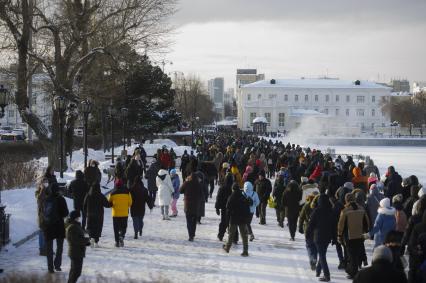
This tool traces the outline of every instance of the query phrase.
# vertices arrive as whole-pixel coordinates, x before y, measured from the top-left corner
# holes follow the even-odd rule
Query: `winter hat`
[[[309,180],[308,177],[302,176],[301,178],[301,182],[304,183],[308,183]]]
[[[74,210],[70,212],[69,217],[71,220],[74,220],[80,217],[81,217],[80,212],[79,210]]]
[[[174,168],[170,170],[170,174],[172,175],[176,175],[177,174],[176,169],[175,170]]]
[[[347,193],[345,196],[345,201],[346,203],[350,203],[355,201],[355,196],[351,193]]]
[[[251,182],[245,182],[244,185],[244,191],[248,191],[249,189],[249,191],[253,191],[253,186]]]
[[[352,182],[346,182],[345,184],[344,182],[344,187],[350,190],[353,190],[354,188],[354,186]]]
[[[374,250],[372,258],[372,263],[373,263],[379,260],[385,260],[391,263],[392,263],[393,259],[392,253],[390,249],[387,247],[383,245],[377,246]]]
[[[385,208],[389,208],[391,207],[390,203],[390,199],[389,198],[385,198],[381,200],[379,204],[380,204],[380,207]]]
[[[229,163],[225,162],[222,164],[222,168],[225,169],[229,168]]]
[[[394,196],[393,195],[392,202],[393,204],[398,203],[402,203],[403,201],[403,196],[402,194],[398,194]]]
[[[374,178],[372,177],[377,178],[377,175],[373,172],[371,172],[369,176],[370,177],[371,177]]]

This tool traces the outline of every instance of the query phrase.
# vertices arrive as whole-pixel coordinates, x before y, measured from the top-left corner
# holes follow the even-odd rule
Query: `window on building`
[[[328,108],[325,108],[324,111],[324,112],[327,116],[329,113]]]
[[[305,102],[308,102],[309,98],[309,96],[307,95],[305,95]]]
[[[349,116],[350,114],[350,110],[348,109],[346,109],[346,116]]]
[[[318,95],[315,95],[315,102],[318,102]]]
[[[357,96],[357,103],[364,103],[365,101],[365,97],[363,96]]]
[[[265,117],[268,123],[267,122],[267,126],[270,126],[271,124],[271,113],[264,113],[264,117]]]
[[[335,116],[339,116],[339,110],[337,107],[335,110]]]
[[[284,101],[288,101],[288,95],[286,93],[284,96]]]
[[[298,102],[299,100],[299,96],[297,95],[295,95],[295,102]]]
[[[33,96],[32,99],[32,105],[36,105],[37,103],[37,96]]]
[[[251,101],[251,94],[248,94],[247,97],[247,101]]]
[[[285,113],[279,113],[278,120],[278,126],[280,127],[284,127],[285,125]]]
[[[253,125],[253,121],[256,117],[257,116],[256,112],[251,112],[249,117],[249,121],[251,128]]]
[[[262,94],[258,94],[258,99],[259,101],[262,97]]]
[[[374,117],[376,113],[375,109],[372,109],[371,114],[373,117]]]
[[[364,109],[357,109],[356,111],[356,115],[360,117],[363,117],[364,115]]]
[[[269,94],[269,99],[275,99],[277,95],[275,94]]]
[[[329,95],[326,95],[325,99],[327,103],[328,101],[329,103],[329,97],[330,99]]]
[[[372,123],[371,126],[372,129],[374,129],[375,125],[375,123]]]
[[[336,94],[335,99],[336,97],[336,102],[339,102],[340,99],[338,94],[337,96]]]
[[[350,96],[348,95],[346,95],[346,102],[350,102]]]
[[[372,96],[372,102],[374,103],[376,100],[375,96]]]
[[[9,110],[8,112],[8,116],[12,118],[13,117],[15,116],[15,110]]]

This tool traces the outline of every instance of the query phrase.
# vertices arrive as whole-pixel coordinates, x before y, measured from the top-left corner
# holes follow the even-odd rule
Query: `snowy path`
[[[106,209],[105,216],[104,230],[99,249],[88,249],[84,264],[83,275],[86,279],[92,279],[98,274],[112,278],[123,279],[127,276],[139,280],[166,279],[172,282],[318,282],[313,272],[309,270],[303,236],[298,233],[295,242],[290,242],[287,226],[284,230],[276,225],[274,209],[268,209],[267,226],[258,225],[258,219],[253,219],[253,229],[257,240],[249,243],[249,258],[240,257],[242,249],[241,241],[238,246],[232,248],[230,254],[225,254],[221,248],[222,244],[216,237],[219,218],[215,213],[213,200],[206,204],[206,217],[202,219],[203,224],[198,226],[195,241],[191,243],[187,241],[186,223],[183,213],[183,203],[182,198],[178,201],[179,216],[171,221],[161,221],[159,208],[154,208],[152,214],[148,211],[145,217],[145,225],[142,238],[134,241],[132,222],[130,218],[125,247],[118,249],[114,247],[111,213],[110,209]],[[32,271],[42,273],[47,271],[45,258],[38,256],[38,242],[36,238],[16,249],[9,244],[8,251],[0,253],[0,268],[4,268],[6,273],[10,271]],[[5,191],[4,198],[9,205],[10,211],[17,215],[23,214],[35,219],[35,202],[26,201],[18,207],[12,204],[21,194],[20,200],[34,200],[33,190]],[[337,270],[337,258],[334,247],[329,247],[328,259],[333,282],[347,282],[344,272]],[[67,248],[65,243],[63,261],[63,272],[69,272],[69,260],[66,254]],[[35,227],[35,223],[26,219],[29,227]],[[11,229],[22,229],[22,227],[11,227]],[[371,256],[371,250],[367,253]]]

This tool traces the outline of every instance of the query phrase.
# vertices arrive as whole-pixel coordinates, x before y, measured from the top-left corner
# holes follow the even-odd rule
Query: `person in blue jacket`
[[[251,216],[249,217],[247,226],[248,234],[250,235],[249,240],[252,241],[255,239],[251,226],[251,221],[252,223],[253,216],[256,211],[256,207],[260,204],[260,200],[257,193],[253,190],[253,186],[252,183],[248,181],[244,183],[244,192],[246,196],[246,197],[251,198],[253,203],[250,207],[250,212]]]
[[[380,201],[380,206],[378,210],[378,214],[375,220],[374,225],[370,232],[364,235],[365,238],[374,238],[374,248],[380,245],[382,245],[388,232],[394,230],[396,225],[395,208],[391,206],[389,198],[385,198]]]

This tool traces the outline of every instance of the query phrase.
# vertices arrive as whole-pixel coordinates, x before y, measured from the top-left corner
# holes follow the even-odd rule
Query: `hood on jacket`
[[[244,191],[247,195],[251,195],[253,191],[253,184],[252,186],[251,182],[245,182],[244,185]]]
[[[164,176],[168,175],[168,171],[164,169],[161,169],[159,170],[157,175],[161,178],[162,176],[166,177]]]
[[[390,199],[388,198],[384,198],[379,202],[380,206],[378,209],[378,213],[388,215],[394,215],[395,213],[395,208],[390,205]]]
[[[320,195],[318,199],[317,207],[320,208],[331,209],[332,207],[328,196],[324,194],[322,195]]]
[[[379,189],[376,184],[372,184],[370,187],[370,194],[376,197],[379,196],[380,191],[379,190]]]
[[[248,165],[245,169],[245,173],[249,174],[253,172],[253,168],[252,167]]]

